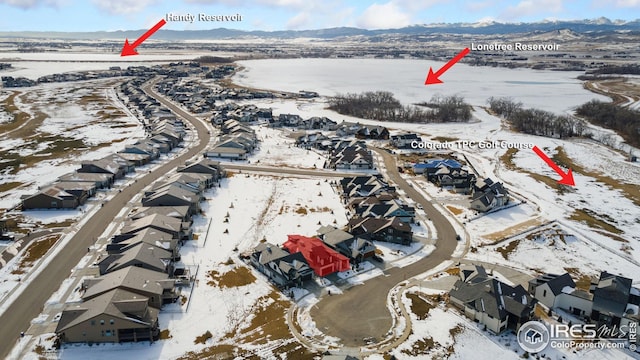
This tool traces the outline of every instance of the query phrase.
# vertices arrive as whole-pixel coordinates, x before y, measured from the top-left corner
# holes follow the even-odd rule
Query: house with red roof
[[[333,273],[349,270],[350,266],[349,259],[343,255],[325,245],[320,239],[298,235],[288,235],[288,240],[282,245],[288,252],[292,254],[300,252],[303,256],[316,275],[324,277]]]

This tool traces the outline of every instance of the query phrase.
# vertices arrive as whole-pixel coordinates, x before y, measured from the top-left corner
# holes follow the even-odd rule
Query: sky
[[[610,19],[633,20],[640,17],[640,0],[482,0],[478,1],[446,0],[391,0],[371,1],[349,0],[115,0],[0,0],[0,31],[100,31],[133,30],[149,28],[165,17],[167,13],[178,14],[236,15],[242,21],[214,21],[170,22],[163,28],[175,30],[202,30],[222,27],[245,30],[297,30],[316,29],[345,26],[373,29],[397,28],[418,24],[490,21],[509,22],[529,22],[545,20],[572,20],[605,17]]]

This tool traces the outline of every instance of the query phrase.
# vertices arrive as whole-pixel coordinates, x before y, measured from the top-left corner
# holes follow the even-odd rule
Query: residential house
[[[153,306],[149,305],[149,298],[127,290],[116,288],[83,302],[67,304],[60,317],[55,332],[62,343],[97,343],[110,342],[117,343],[129,341],[152,341],[157,340],[159,335],[158,308]]]
[[[539,276],[529,281],[528,286],[528,292],[540,303],[550,309],[554,309],[558,308],[566,310],[576,316],[580,316],[585,317],[590,315],[592,311],[592,301],[593,295],[583,290],[577,289],[574,281],[568,273],[560,275],[547,273]]]
[[[640,290],[636,288],[632,287],[632,280],[628,278],[603,271],[600,276],[597,282],[591,285],[590,291],[593,295],[593,306],[591,315],[591,319],[599,325],[606,325],[610,328],[614,326],[619,327],[623,326],[628,327],[631,322],[634,322],[637,326],[640,321],[640,316],[639,312],[640,304]]]
[[[109,254],[122,252],[141,243],[153,245],[162,248],[171,252],[175,261],[179,261],[180,258],[179,247],[182,240],[177,238],[172,234],[152,227],[148,227],[133,233],[119,234],[112,237],[111,243],[107,244],[106,250]]]
[[[355,133],[356,138],[363,139],[389,140],[389,132],[387,128],[382,126],[368,125],[364,125],[359,129]]]
[[[363,218],[368,218],[370,217],[387,219],[392,218],[396,218],[403,222],[408,223],[414,222],[415,210],[413,207],[400,203],[396,200],[391,200],[386,202],[361,206],[356,209],[356,216]]]
[[[188,162],[183,166],[178,167],[178,172],[191,173],[196,173],[209,174],[213,176],[214,181],[219,181],[219,179],[226,176],[225,171],[220,162],[216,161],[206,158],[204,158],[197,162],[193,163]]]
[[[323,226],[318,229],[318,237],[327,245],[331,248],[337,251],[343,255],[349,258],[352,263],[357,265],[367,258],[374,256],[376,249],[372,242],[361,237],[356,237],[349,233],[331,226]]]
[[[411,148],[411,144],[415,142],[416,143],[421,143],[422,141],[421,137],[414,133],[405,133],[407,134],[391,135],[390,138],[390,144],[395,147],[401,149],[406,149]]]
[[[451,159],[430,159],[421,163],[417,163],[413,165],[413,170],[415,174],[424,174],[428,181],[434,182],[436,177],[435,176],[436,172],[443,166],[451,171],[454,170],[458,170],[462,169],[462,165],[458,161]]]
[[[121,230],[121,234],[134,234],[147,228],[152,228],[172,235],[174,239],[183,240],[191,239],[192,234],[191,231],[190,223],[183,222],[179,219],[158,214],[153,214],[134,220],[126,222]]]
[[[298,252],[292,254],[274,245],[267,243],[261,243],[254,248],[250,256],[250,261],[253,266],[268,277],[272,282],[281,287],[301,286],[303,282],[312,278],[314,271],[310,268],[302,254]]]
[[[79,173],[102,173],[111,175],[115,179],[119,179],[124,177],[126,173],[126,167],[121,166],[118,162],[104,158],[106,159],[102,159],[82,162],[80,168],[76,171]]]
[[[95,196],[96,192],[96,188],[94,184],[86,182],[63,181],[59,181],[53,184],[55,187],[73,195],[77,198],[79,204],[81,205],[85,203],[89,198]]]
[[[80,205],[79,200],[76,196],[53,185],[51,185],[41,190],[33,195],[27,196],[22,199],[22,210],[41,209],[75,209]]]
[[[472,271],[461,272],[460,276],[449,293],[449,297],[451,304],[463,311],[466,316],[485,325],[487,329],[496,334],[500,334],[508,328],[517,331],[520,326],[532,318],[537,300],[531,297],[521,285],[513,286],[507,284],[487,275],[485,270],[480,266],[476,266]]]
[[[408,223],[402,221],[397,218],[377,218],[373,217],[365,218],[353,217],[349,222],[346,229],[353,235],[365,238],[374,241],[381,241],[395,243],[403,245],[409,245],[413,240],[413,235],[411,227]]]
[[[288,235],[288,240],[283,244],[283,248],[292,254],[300,252],[315,274],[322,277],[332,274],[332,273],[345,271],[350,269],[349,259],[343,255],[325,245],[320,239],[307,237],[299,235]]]
[[[372,169],[374,168],[373,157],[370,150],[367,149],[366,146],[360,145],[352,146],[335,149],[331,151],[325,168],[336,169],[347,169],[351,170]]]
[[[510,197],[508,192],[500,182],[494,182],[488,178],[487,179],[475,181],[470,208],[482,212],[487,212],[506,205],[510,202]]]
[[[83,301],[88,301],[115,289],[121,289],[144,296],[148,299],[148,304],[153,307],[160,308],[162,305],[174,302],[178,297],[175,291],[175,280],[169,278],[168,274],[147,269],[135,266],[130,266],[125,268],[108,273],[98,277],[85,280],[82,287],[86,289],[82,297]]]
[[[457,193],[470,194],[474,183],[475,183],[476,179],[475,175],[463,169],[451,169],[442,164],[434,175],[434,183],[441,187],[450,189]]]
[[[189,206],[154,206],[152,207],[144,207],[134,208],[129,215],[130,218],[134,220],[139,219],[146,216],[155,214],[159,214],[179,219],[183,222],[191,222],[191,216],[189,213]]]
[[[200,203],[203,199],[202,195],[196,194],[191,191],[183,189],[178,186],[171,185],[163,187],[156,191],[146,192],[141,200],[142,206],[148,207],[155,206],[188,206],[190,215],[197,214],[200,210]]]
[[[74,173],[67,174],[57,178],[61,182],[79,182],[91,183],[97,189],[110,188],[113,183],[113,178],[110,174],[96,173],[80,173],[76,172]]]
[[[97,264],[101,275],[129,267],[130,266],[135,266],[159,272],[164,272],[173,277],[173,253],[170,251],[156,245],[141,242],[125,249],[119,253],[112,253],[103,259]]]

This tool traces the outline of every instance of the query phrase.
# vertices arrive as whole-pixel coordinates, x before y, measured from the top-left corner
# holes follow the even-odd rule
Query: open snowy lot
[[[38,187],[53,182],[57,177],[74,171],[81,161],[99,158],[118,151],[145,135],[143,126],[115,97],[115,93],[112,87],[117,83],[113,80],[103,81],[40,85],[29,90],[14,90],[2,101],[4,106],[0,112],[6,116],[15,117],[19,121],[0,124],[0,183],[5,184],[0,189],[0,208],[10,208],[19,203],[20,196],[33,193]]]

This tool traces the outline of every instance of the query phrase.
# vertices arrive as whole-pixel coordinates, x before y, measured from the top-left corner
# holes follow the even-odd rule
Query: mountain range
[[[524,23],[503,23],[494,21],[473,23],[445,23],[414,25],[397,29],[370,30],[351,27],[341,27],[313,30],[249,31],[225,28],[221,28],[206,30],[159,30],[154,36],[155,40],[174,41],[208,39],[259,38],[278,38],[282,39],[305,38],[331,39],[358,36],[366,37],[391,34],[412,35],[441,33],[446,34],[462,34],[491,35],[539,32],[545,32],[564,29],[579,33],[624,31],[640,33],[640,19],[629,21],[613,21],[602,17],[597,19],[575,20],[561,20]],[[106,40],[110,39],[119,40],[125,38],[134,39],[147,30],[112,31],[80,32],[0,32],[0,37],[7,38],[60,39],[95,40]]]

